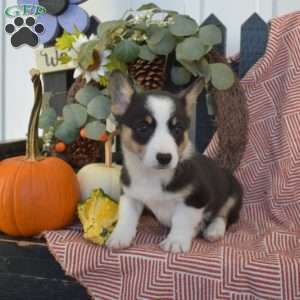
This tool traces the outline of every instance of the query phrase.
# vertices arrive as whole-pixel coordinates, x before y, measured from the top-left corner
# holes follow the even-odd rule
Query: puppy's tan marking
[[[220,210],[217,215],[220,217],[224,218],[225,221],[227,221],[228,216],[231,210],[234,206],[235,205],[237,200],[233,197],[229,197],[226,202]]]
[[[189,142],[189,138],[188,133],[189,132],[185,131],[183,141],[179,146],[178,149],[179,157],[183,157],[182,156]]]
[[[122,141],[127,149],[137,154],[140,154],[144,152],[144,146],[141,145],[135,142],[132,137],[132,130],[128,127],[124,125],[123,126],[121,132],[121,137]]]
[[[147,115],[145,118],[145,122],[149,124],[150,126],[153,122],[153,118],[151,116]]]

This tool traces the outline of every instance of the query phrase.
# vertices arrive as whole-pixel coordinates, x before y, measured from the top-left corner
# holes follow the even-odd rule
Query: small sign
[[[38,49],[36,52],[36,59],[37,67],[40,71],[42,73],[47,73],[63,71],[73,69],[75,68],[73,61],[70,62],[66,64],[62,64],[59,60],[60,56],[64,53],[53,47],[48,47],[50,48],[46,48]]]

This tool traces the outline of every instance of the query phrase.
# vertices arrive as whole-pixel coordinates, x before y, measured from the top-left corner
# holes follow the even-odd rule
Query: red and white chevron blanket
[[[194,241],[191,252],[187,254],[172,254],[161,251],[157,244],[166,236],[166,231],[150,217],[145,217],[141,223],[133,246],[129,249],[120,251],[112,250],[83,241],[81,227],[45,233],[50,250],[66,272],[80,282],[94,299],[147,300],[157,299],[162,300],[227,300],[293,300],[300,299],[300,12],[273,19],[266,54],[249,72],[242,81],[248,100],[250,116],[249,141],[244,158],[237,174],[244,187],[245,192],[244,205],[239,223],[231,227],[224,240],[216,243],[209,243],[200,239]],[[207,151],[212,156],[218,140],[214,139]]]

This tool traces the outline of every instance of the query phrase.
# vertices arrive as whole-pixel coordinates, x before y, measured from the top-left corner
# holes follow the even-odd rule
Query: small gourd
[[[92,242],[100,245],[104,245],[107,240],[112,232],[117,222],[118,214],[118,203],[106,194],[100,189],[95,189],[91,194],[89,198],[81,202],[78,206],[78,215],[83,227],[84,234],[84,238]]]
[[[112,164],[112,140],[113,136],[110,136],[105,144],[105,163],[95,163],[87,165],[80,170],[77,175],[80,186],[81,194],[81,200],[87,199],[94,190],[100,188],[108,195],[114,199],[119,200],[121,189],[120,176],[122,167],[116,164]]]

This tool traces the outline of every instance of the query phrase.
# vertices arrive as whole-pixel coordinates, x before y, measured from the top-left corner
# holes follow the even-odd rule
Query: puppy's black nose
[[[168,165],[170,162],[172,158],[172,155],[168,153],[158,153],[156,157],[158,162],[162,165]]]

